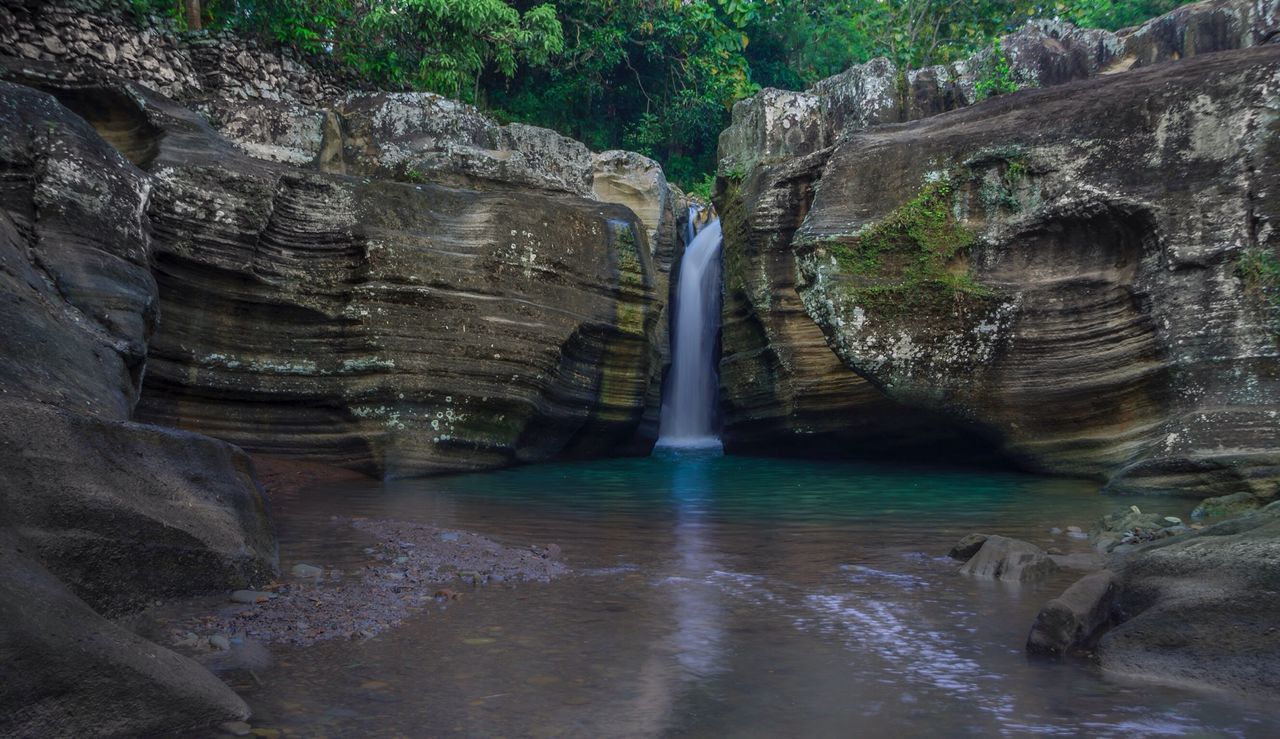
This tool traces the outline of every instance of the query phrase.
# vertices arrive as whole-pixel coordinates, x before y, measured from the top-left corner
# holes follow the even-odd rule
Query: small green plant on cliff
[[[998,38],[994,43],[992,49],[992,54],[976,83],[976,94],[979,101],[992,97],[1017,91],[1019,86],[1014,78],[1013,72],[1008,58],[1003,49],[1001,43]]]
[[[1247,250],[1241,254],[1237,262],[1236,272],[1249,290],[1254,291],[1261,297],[1266,311],[1269,315],[1271,332],[1280,340],[1280,256],[1274,251],[1259,248]]]
[[[865,308],[893,315],[915,310],[948,310],[958,304],[968,304],[990,297],[991,290],[975,281],[967,268],[966,257],[975,240],[974,233],[956,221],[952,206],[955,187],[951,177],[943,177],[926,184],[919,194],[861,233],[853,241],[834,240],[822,244],[835,259],[842,273],[850,278],[850,298]]]

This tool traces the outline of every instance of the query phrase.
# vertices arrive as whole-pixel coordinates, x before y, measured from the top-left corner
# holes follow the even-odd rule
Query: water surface
[[[1102,498],[1093,484],[1005,474],[908,470],[860,465],[752,459],[671,450],[656,458],[536,466],[492,473],[389,483],[312,488],[276,502],[283,566],[301,562],[353,567],[363,563],[367,541],[331,516],[389,517],[473,530],[512,545],[558,543],[575,574],[547,585],[493,586],[469,591],[462,600],[429,608],[399,627],[372,640],[279,651],[277,664],[241,688],[255,712],[254,724],[312,736],[922,736],[1055,734],[1101,736],[1163,735],[1280,736],[1280,722],[1272,709],[1163,687],[1112,681],[1086,665],[1028,662],[1021,648],[1036,610],[1074,579],[1069,573],[1034,588],[962,578],[944,552],[961,536],[975,530],[1006,534],[1068,551],[1086,546],[1048,533],[1049,528],[1088,524],[1105,512],[1132,505],[1185,516],[1186,501]]]

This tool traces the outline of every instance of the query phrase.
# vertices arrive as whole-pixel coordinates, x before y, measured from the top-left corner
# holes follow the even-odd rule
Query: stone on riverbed
[[[947,555],[953,559],[963,561],[967,561],[977,554],[990,535],[979,533],[972,533],[965,536],[956,543],[951,549]]]
[[[1098,634],[1099,630],[1110,622],[1118,593],[1118,579],[1114,572],[1103,570],[1086,576],[1075,583],[1041,609],[1032,627],[1026,646],[1027,651],[1032,654],[1059,656],[1088,647]]]
[[[294,577],[311,579],[323,576],[323,569],[314,565],[304,564],[295,564],[291,569],[291,573]]]
[[[976,554],[960,570],[961,574],[1010,582],[1022,582],[1038,580],[1056,571],[1058,567],[1043,550],[1030,543],[1002,536],[995,535],[988,537]]]
[[[248,590],[238,590],[231,593],[230,600],[233,602],[245,604],[254,604],[265,603],[273,597],[272,593]]]

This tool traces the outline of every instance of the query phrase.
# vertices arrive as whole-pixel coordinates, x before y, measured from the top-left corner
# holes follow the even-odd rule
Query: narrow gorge
[[[878,57],[798,90],[754,89],[733,105],[709,191],[682,191],[652,156],[586,144],[513,115],[402,85],[383,90],[312,54],[234,29],[194,28],[114,0],[3,0],[0,12],[0,438],[0,736],[777,736],[1021,734],[1265,736],[1280,731],[1280,529],[1280,122],[1280,2],[1206,0],[1114,32],[1036,19],[946,64],[916,67]]]

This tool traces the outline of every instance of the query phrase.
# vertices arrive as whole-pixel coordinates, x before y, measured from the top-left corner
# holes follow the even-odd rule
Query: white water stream
[[[675,301],[675,313],[672,363],[662,409],[658,445],[666,447],[697,448],[719,446],[715,408],[718,394],[718,376],[715,357],[721,305],[721,226],[717,218],[707,224],[688,244],[680,265]]]

